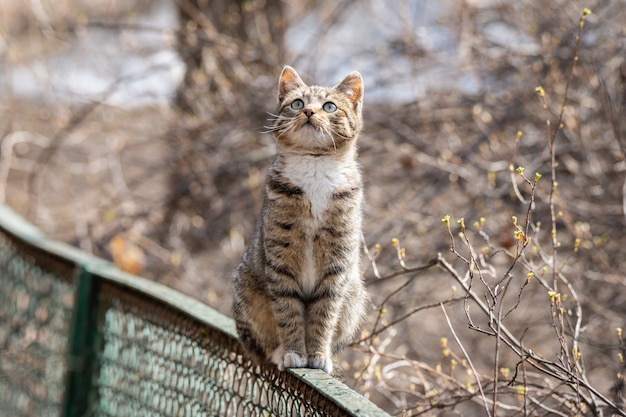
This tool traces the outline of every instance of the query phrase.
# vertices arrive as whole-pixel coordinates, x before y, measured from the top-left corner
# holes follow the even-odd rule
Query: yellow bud
[[[554,291],[548,291],[548,294],[550,298],[552,304],[553,302],[554,304],[556,292]]]
[[[400,241],[396,238],[393,238],[392,241],[392,245],[394,249],[397,249],[399,242]]]
[[[544,97],[545,95],[545,94],[544,90],[542,86],[539,86],[535,88],[535,92],[539,94],[540,97]]]
[[[180,265],[182,261],[182,254],[179,252],[173,252],[170,256],[170,261],[173,266],[180,266]]]
[[[621,327],[619,327],[615,330],[617,331],[617,335],[620,339],[622,337],[622,333],[623,331]]]
[[[447,348],[447,344],[448,340],[446,337],[442,337],[440,340],[441,347],[443,348]]]

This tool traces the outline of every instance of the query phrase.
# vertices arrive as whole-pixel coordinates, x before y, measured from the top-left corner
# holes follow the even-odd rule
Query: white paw
[[[284,368],[301,368],[307,366],[307,362],[306,358],[295,352],[286,352],[284,356],[283,361]]]
[[[283,354],[282,353],[282,349],[277,349],[272,355],[272,362],[278,366],[279,370],[283,370],[286,368],[302,368],[307,366],[307,359],[298,353],[289,351]]]
[[[322,370],[329,374],[332,373],[333,367],[332,358],[329,356],[321,354],[318,354],[311,357],[310,356],[309,367]]]

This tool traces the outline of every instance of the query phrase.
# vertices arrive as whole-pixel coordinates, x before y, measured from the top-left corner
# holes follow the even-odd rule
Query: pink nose
[[[303,111],[308,118],[309,118],[314,114],[316,113],[311,109],[307,108],[303,110]]]

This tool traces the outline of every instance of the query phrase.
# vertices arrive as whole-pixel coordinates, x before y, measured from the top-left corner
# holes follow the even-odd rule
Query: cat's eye
[[[337,110],[337,106],[334,103],[330,102],[326,102],[322,107],[325,112],[330,113],[334,112]]]
[[[304,103],[301,99],[297,99],[291,103],[291,108],[295,110],[299,110],[303,108],[304,107]]]

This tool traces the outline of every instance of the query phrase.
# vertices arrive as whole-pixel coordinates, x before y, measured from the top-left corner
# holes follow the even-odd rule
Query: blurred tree
[[[170,190],[165,209],[165,220],[158,228],[160,239],[169,246],[190,253],[209,248],[215,248],[238,227],[248,224],[260,195],[254,189],[261,187],[247,187],[250,174],[267,163],[272,151],[259,141],[259,134],[265,123],[266,113],[274,104],[275,99],[273,94],[277,72],[285,62],[284,40],[286,28],[283,2],[279,0],[176,0],[180,28],[178,38],[178,52],[186,67],[186,73],[177,90],[174,104],[180,115],[172,126],[168,140],[172,150],[172,170],[170,176]],[[246,201],[244,210],[233,210],[233,201]]]
[[[208,102],[221,89],[236,89],[251,76],[278,67],[283,61],[283,43],[285,28],[282,2],[278,0],[177,0],[177,4],[180,29],[178,40],[178,50],[181,58],[186,66],[186,73],[177,91],[175,103],[181,110],[201,116],[205,115],[206,107],[213,108]],[[226,78],[215,76],[216,72]]]

